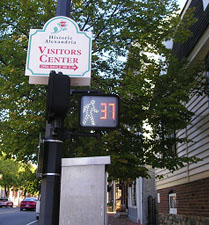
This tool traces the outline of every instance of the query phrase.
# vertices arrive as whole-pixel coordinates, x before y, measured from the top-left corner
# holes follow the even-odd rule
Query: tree
[[[190,34],[188,28],[194,21],[189,14],[186,20],[181,21],[178,15],[178,8],[175,0],[153,0],[149,1],[135,0],[113,0],[109,1],[101,0],[73,0],[71,10],[71,18],[77,22],[82,31],[92,31],[93,35],[92,66],[92,82],[91,89],[99,89],[104,93],[114,93],[119,94],[121,101],[121,128],[116,131],[104,131],[101,140],[86,138],[75,138],[71,141],[66,142],[64,156],[69,157],[100,155],[111,155],[112,161],[109,171],[112,177],[126,179],[147,175],[145,165],[149,164],[155,167],[166,167],[171,170],[181,167],[185,161],[194,161],[193,158],[180,158],[168,150],[174,142],[183,141],[170,138],[171,133],[176,129],[180,129],[187,125],[191,118],[191,113],[185,109],[183,102],[188,101],[188,95],[184,96],[185,92],[181,89],[183,85],[188,94],[197,88],[194,78],[198,69],[188,69],[183,62],[179,63],[169,50],[164,47],[163,42],[172,38],[180,42]],[[44,130],[45,122],[45,105],[46,91],[45,87],[39,85],[33,86],[28,84],[27,77],[24,76],[25,63],[29,30],[31,28],[41,28],[51,17],[55,16],[56,1],[52,0],[45,1],[33,0],[1,0],[0,5],[0,58],[1,128],[1,148],[9,157],[14,156],[19,160],[26,161],[30,160],[37,161],[38,133]],[[79,130],[77,123],[78,105],[78,96],[71,96],[70,112],[66,120],[66,129]],[[160,72],[166,65],[172,65],[168,71],[162,77]],[[165,60],[161,62],[152,57],[153,54],[163,56]],[[145,123],[152,125],[152,131],[145,128]]]
[[[22,188],[24,191],[24,197],[27,194],[38,195],[40,192],[41,187],[41,183],[39,179],[37,179],[36,175],[36,171],[34,167],[32,165],[28,164],[27,164],[25,165],[24,165],[19,173],[19,188]]]
[[[36,175],[35,168],[29,164],[25,164],[18,162],[13,159],[7,159],[4,157],[0,157],[0,175],[1,173],[0,185],[5,188],[4,189],[6,196],[8,196],[8,194],[9,190],[14,188],[15,190],[22,189],[24,190],[24,195],[29,194],[38,194],[40,190],[40,182],[36,177]]]
[[[2,176],[0,180],[0,185],[4,187],[4,190],[7,197],[8,194],[8,190],[9,192],[10,188],[18,186],[18,182],[19,178],[18,174],[19,170],[19,165],[14,160],[10,159],[4,160],[1,156],[0,165],[0,173]]]

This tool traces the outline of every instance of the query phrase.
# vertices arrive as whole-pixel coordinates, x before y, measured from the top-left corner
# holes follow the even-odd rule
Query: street
[[[0,208],[0,225],[38,225],[38,221],[36,219],[36,213],[33,211],[20,211],[19,207],[15,208],[8,208],[2,207],[4,208]]]

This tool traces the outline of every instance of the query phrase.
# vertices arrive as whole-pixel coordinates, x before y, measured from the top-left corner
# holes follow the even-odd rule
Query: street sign
[[[48,84],[48,77],[51,71],[60,72],[71,77],[71,85],[74,86],[90,85],[91,65],[91,48],[92,36],[91,32],[85,32],[81,31],[75,21],[67,17],[62,16],[58,16],[51,19],[44,25],[43,29],[30,29],[27,58],[25,74],[26,76],[30,76],[29,82],[32,83],[44,84]]]
[[[85,95],[81,97],[80,104],[80,126],[82,127],[98,129],[102,130],[103,129],[110,128],[115,129],[113,128],[118,128],[119,124],[119,100],[118,96],[114,95]]]

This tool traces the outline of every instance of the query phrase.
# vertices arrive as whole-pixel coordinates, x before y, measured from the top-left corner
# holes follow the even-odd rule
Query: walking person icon
[[[83,113],[85,114],[83,121],[83,125],[87,125],[87,124],[89,121],[91,125],[95,126],[94,113],[99,113],[99,112],[95,107],[95,100],[91,100],[88,104],[85,105],[83,109]]]

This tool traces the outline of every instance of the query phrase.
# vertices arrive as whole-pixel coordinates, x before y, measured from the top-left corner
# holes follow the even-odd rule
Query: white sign
[[[91,32],[85,32],[81,31],[76,23],[72,19],[62,16],[51,18],[44,26],[43,29],[31,29],[29,38],[27,59],[26,66],[25,75],[30,76],[29,83],[44,84],[48,84],[48,79],[50,71],[62,72],[63,74],[71,77],[71,85],[77,86],[90,85],[91,67],[91,48],[92,36]]]

